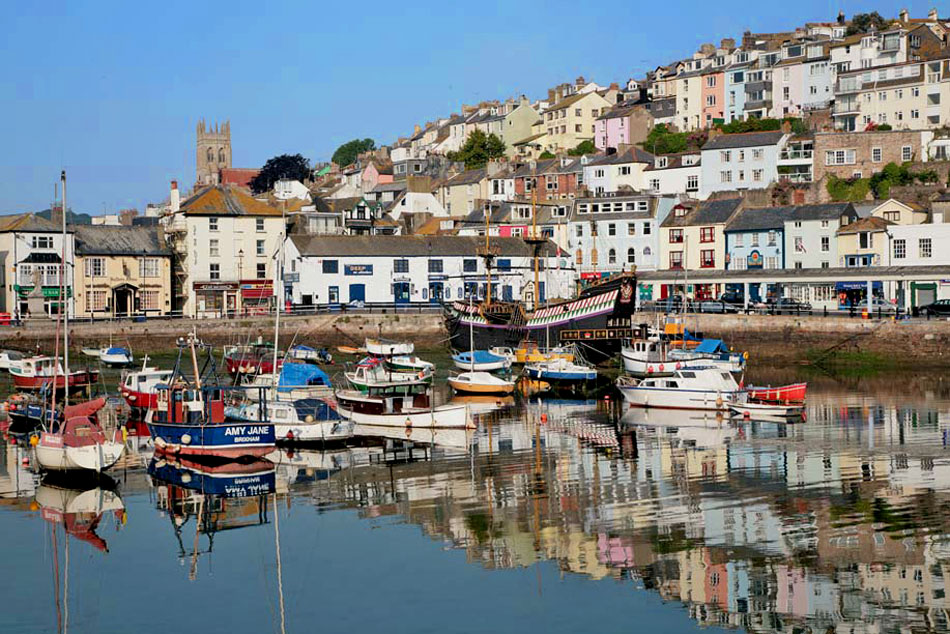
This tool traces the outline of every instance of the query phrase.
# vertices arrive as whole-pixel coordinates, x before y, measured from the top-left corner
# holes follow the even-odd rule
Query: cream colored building
[[[611,107],[610,102],[595,91],[573,95],[562,100],[544,112],[539,126],[534,128],[546,134],[545,149],[555,153],[573,148],[585,140],[594,140],[596,120]]]
[[[60,272],[62,267],[63,239],[61,220],[52,221],[33,214],[0,216],[0,282],[4,288],[0,298],[0,312],[14,319],[37,318],[59,312],[61,288]],[[74,243],[72,231],[66,233],[65,256],[66,263],[73,261]],[[68,298],[73,297],[71,276],[67,270],[64,295]]]
[[[864,130],[870,124],[889,124],[894,130],[909,129],[935,129],[950,123],[950,62],[945,59],[931,61],[918,61],[864,69],[840,74],[837,81],[833,115],[837,129],[852,131]]]
[[[677,205],[661,224],[659,234],[659,269],[684,270],[725,269],[725,241],[724,230],[727,223],[743,206],[742,198],[736,198],[702,202],[692,208],[682,205]]]
[[[168,314],[172,309],[172,290],[171,286],[172,252],[165,244],[162,229],[157,226],[72,226],[75,238],[76,254],[74,271],[75,297],[75,314],[85,318],[131,316],[135,315],[154,316]]]
[[[240,189],[228,186],[214,186],[203,189],[178,206],[177,189],[173,185],[170,212],[163,220],[170,243],[176,255],[176,269],[173,274],[173,285],[175,294],[174,309],[187,316],[202,317],[234,316],[261,311],[273,304],[276,254],[285,232],[285,223],[281,209],[257,200]]]
[[[678,129],[682,131],[696,130],[704,127],[702,95],[702,83],[704,79],[702,74],[703,60],[697,59],[683,62],[680,72],[677,74],[675,95],[676,99],[676,109],[675,122]]]
[[[439,186],[436,192],[437,199],[449,216],[461,217],[470,213],[475,209],[476,201],[489,199],[489,180],[486,168],[479,169],[467,170],[449,179]]]

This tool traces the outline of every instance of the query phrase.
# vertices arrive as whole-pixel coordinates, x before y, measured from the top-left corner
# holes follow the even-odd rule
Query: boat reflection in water
[[[108,552],[108,544],[97,532],[101,522],[107,514],[111,514],[116,521],[116,527],[124,524],[126,520],[125,508],[122,499],[116,491],[116,482],[107,476],[83,478],[73,474],[69,476],[53,472],[45,476],[35,491],[33,506],[39,511],[43,521],[63,527],[67,535],[84,542],[103,552]]]
[[[196,579],[199,555],[212,553],[215,534],[222,531],[269,523],[268,505],[273,500],[268,496],[276,491],[276,474],[274,464],[265,460],[242,463],[229,462],[204,464],[200,462],[182,459],[175,461],[153,458],[147,467],[156,491],[156,507],[167,514],[172,523],[179,546],[179,555],[183,562],[188,557],[191,562],[189,578]],[[183,534],[190,519],[195,520],[192,542]],[[199,542],[199,535],[207,536],[206,544],[202,547]]]

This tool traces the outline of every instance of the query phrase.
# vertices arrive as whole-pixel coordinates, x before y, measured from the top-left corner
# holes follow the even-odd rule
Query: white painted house
[[[485,296],[488,282],[484,262],[477,254],[484,245],[484,238],[463,236],[320,236],[293,235],[288,237],[284,251],[287,293],[295,306],[331,308],[352,304],[415,306],[436,305],[442,302],[463,299],[473,292],[481,299]],[[533,287],[533,249],[520,238],[492,238],[491,245],[497,252],[491,278],[493,297],[506,300],[521,300]],[[557,257],[557,247],[549,242],[543,250],[541,286],[543,298],[569,297],[574,287],[574,271],[567,253]]]
[[[784,220],[784,239],[785,267],[789,269],[830,268],[838,266],[838,254],[836,234],[839,228],[856,220],[858,216],[852,203],[828,203],[796,206],[793,213]]]
[[[703,146],[701,154],[700,198],[705,199],[715,192],[766,188],[778,179],[778,162],[779,154],[789,135],[781,131],[722,134],[712,138]]]
[[[630,147],[624,151],[593,158],[583,166],[583,181],[589,190],[596,195],[618,192],[622,188],[640,192],[645,188],[644,171],[647,167],[654,164],[654,156],[636,147]]]
[[[653,165],[647,167],[643,174],[647,189],[651,193],[657,195],[688,195],[694,197],[699,195],[701,179],[701,156],[699,152],[659,155],[655,157]]]
[[[61,221],[54,222],[33,214],[0,216],[0,281],[4,290],[0,297],[0,313],[7,313],[14,319],[56,314],[60,305],[60,276],[63,248]],[[73,299],[73,276],[71,270],[67,270],[66,289],[70,314],[74,314]],[[66,240],[66,263],[74,262],[74,235],[69,231]]]

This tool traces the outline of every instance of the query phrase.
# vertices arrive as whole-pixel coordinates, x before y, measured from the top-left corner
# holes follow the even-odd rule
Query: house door
[[[349,300],[351,303],[357,301],[365,303],[365,284],[349,284]]]
[[[394,300],[396,304],[405,304],[410,302],[410,283],[406,282],[397,282],[393,284]]]
[[[442,282],[429,282],[429,302],[433,304],[439,304],[442,302],[444,294],[444,286]]]
[[[134,310],[134,289],[127,285],[123,285],[113,289],[113,295],[114,299],[113,302],[114,309],[113,314],[117,316],[129,316]]]

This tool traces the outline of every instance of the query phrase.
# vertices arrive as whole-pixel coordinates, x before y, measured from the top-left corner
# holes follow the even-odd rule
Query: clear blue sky
[[[876,10],[891,18],[905,5],[919,18],[932,4],[923,2],[862,3],[801,0],[797,2],[633,2],[626,0],[471,3],[429,2],[307,2],[21,2],[6,5],[0,49],[0,148],[0,214],[47,208],[61,167],[68,169],[70,208],[95,214],[164,199],[171,178],[190,186],[194,180],[194,136],[197,119],[231,119],[234,166],[258,167],[274,154],[299,152],[314,161],[327,159],[339,144],[355,137],[373,137],[380,145],[412,130],[413,125],[458,110],[460,104],[524,93],[531,98],[543,96],[547,88],[581,74],[603,84],[641,75],[647,68],[690,55],[701,42],[741,36],[742,31],[787,30],[806,21],[833,19],[840,8],[848,13]]]

